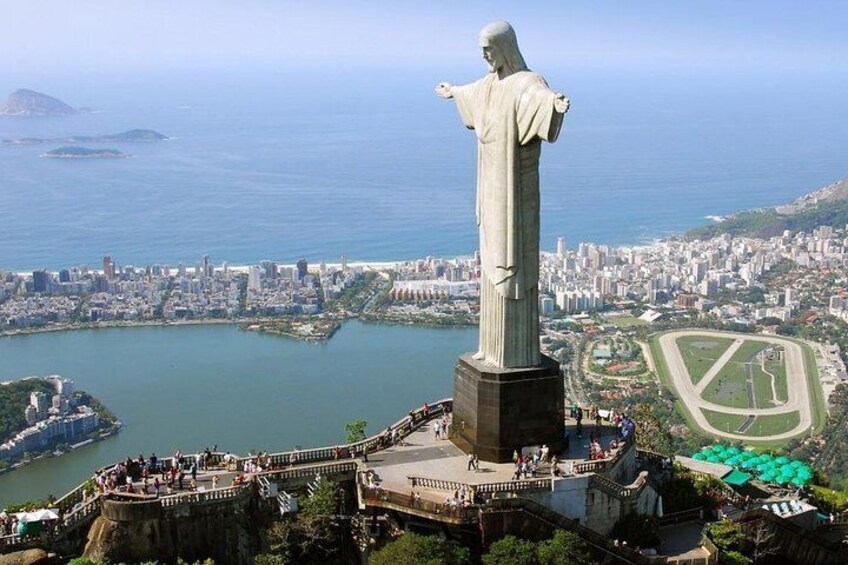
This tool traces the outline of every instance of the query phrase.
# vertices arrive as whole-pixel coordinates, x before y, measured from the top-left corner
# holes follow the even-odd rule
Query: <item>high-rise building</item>
[[[46,270],[37,270],[32,273],[33,281],[33,292],[40,293],[44,293],[48,292],[50,277]]]
[[[787,306],[790,306],[798,300],[798,291],[790,287],[785,288],[784,304]]]
[[[38,421],[37,412],[36,408],[32,404],[28,404],[25,409],[25,419],[28,426],[32,426]]]
[[[341,270],[346,272],[347,268],[347,257],[344,253],[341,257]]]
[[[50,405],[49,403],[50,401],[48,397],[45,393],[41,392],[32,392],[30,396],[30,403],[35,409],[38,416],[42,416],[46,415]]]
[[[260,265],[264,271],[265,278],[269,280],[276,280],[278,272],[278,267],[276,263],[272,261],[268,260],[260,260]]]
[[[565,256],[566,250],[566,243],[564,237],[557,237],[557,256],[561,258]]]
[[[110,256],[104,256],[103,261],[103,271],[106,278],[109,281],[113,280],[115,276],[115,264]]]
[[[202,276],[207,277],[212,277],[214,268],[211,262],[210,255],[202,255]]]
[[[61,269],[59,272],[59,282],[62,283],[67,283],[71,281],[70,273],[68,269]]]
[[[261,290],[261,280],[262,270],[260,266],[253,265],[248,268],[248,290],[255,291]]]
[[[300,258],[302,259],[298,260],[296,265],[297,269],[297,275],[299,280],[302,280],[308,273],[308,264],[305,258]]]

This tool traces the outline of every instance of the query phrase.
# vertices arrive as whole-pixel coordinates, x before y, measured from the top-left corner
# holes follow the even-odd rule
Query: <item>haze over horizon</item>
[[[726,0],[683,4],[662,1],[592,3],[580,2],[557,5],[535,1],[521,3],[491,2],[481,6],[439,0],[425,4],[406,2],[278,2],[254,0],[239,2],[184,0],[178,3],[155,0],[141,4],[91,0],[82,4],[49,0],[17,4],[0,22],[0,69],[7,82],[33,74],[190,69],[227,69],[253,67],[288,69],[305,66],[390,68],[458,64],[478,54],[474,37],[483,24],[496,19],[508,19],[518,31],[521,46],[536,67],[664,70],[787,71],[845,72],[848,68],[848,43],[843,40],[843,26],[848,17],[848,6],[835,1],[744,3]]]

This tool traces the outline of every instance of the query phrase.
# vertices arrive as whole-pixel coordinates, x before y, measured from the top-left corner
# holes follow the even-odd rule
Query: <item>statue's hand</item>
[[[555,98],[554,105],[556,112],[564,114],[569,110],[570,106],[570,101],[564,94],[558,93]]]
[[[453,97],[452,92],[452,84],[445,82],[441,82],[436,86],[435,91],[436,95],[444,99],[449,99]]]

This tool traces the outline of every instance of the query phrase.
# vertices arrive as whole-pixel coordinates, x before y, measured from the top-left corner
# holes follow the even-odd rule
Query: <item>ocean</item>
[[[252,70],[116,75],[0,77],[0,95],[24,86],[97,111],[63,118],[0,118],[0,138],[109,134],[136,128],[154,129],[174,139],[156,144],[109,144],[133,157],[113,160],[49,160],[38,156],[57,145],[0,146],[0,269],[17,270],[99,264],[103,255],[111,255],[122,265],[194,263],[205,253],[216,263],[246,264],[269,258],[288,264],[303,256],[311,262],[337,261],[343,253],[351,260],[386,260],[471,254],[477,245],[474,215],[476,145],[473,133],[463,128],[453,103],[436,99],[432,87],[440,80],[467,82],[483,75],[482,64],[453,69]],[[553,87],[570,95],[573,104],[557,144],[544,146],[542,157],[542,249],[554,249],[556,236],[565,236],[569,246],[585,241],[622,245],[641,244],[709,222],[705,217],[779,203],[842,178],[848,168],[845,149],[848,119],[842,99],[846,77],[796,73],[698,76],[694,72],[542,70]]]

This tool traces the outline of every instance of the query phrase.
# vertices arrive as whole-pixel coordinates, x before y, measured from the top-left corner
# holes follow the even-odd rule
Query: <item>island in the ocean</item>
[[[112,149],[94,149],[77,146],[67,146],[48,151],[40,156],[46,158],[73,159],[104,159],[125,158],[130,156],[118,150]]]
[[[24,89],[19,89],[8,96],[4,103],[0,107],[0,116],[15,116],[19,117],[40,116],[64,116],[78,114],[77,110],[58,99],[32,90]]]
[[[55,138],[27,138],[5,139],[1,142],[6,145],[35,145],[47,143],[81,144],[86,143],[146,143],[164,141],[170,138],[154,130],[142,129],[134,129],[122,133],[93,136],[74,136]]]

